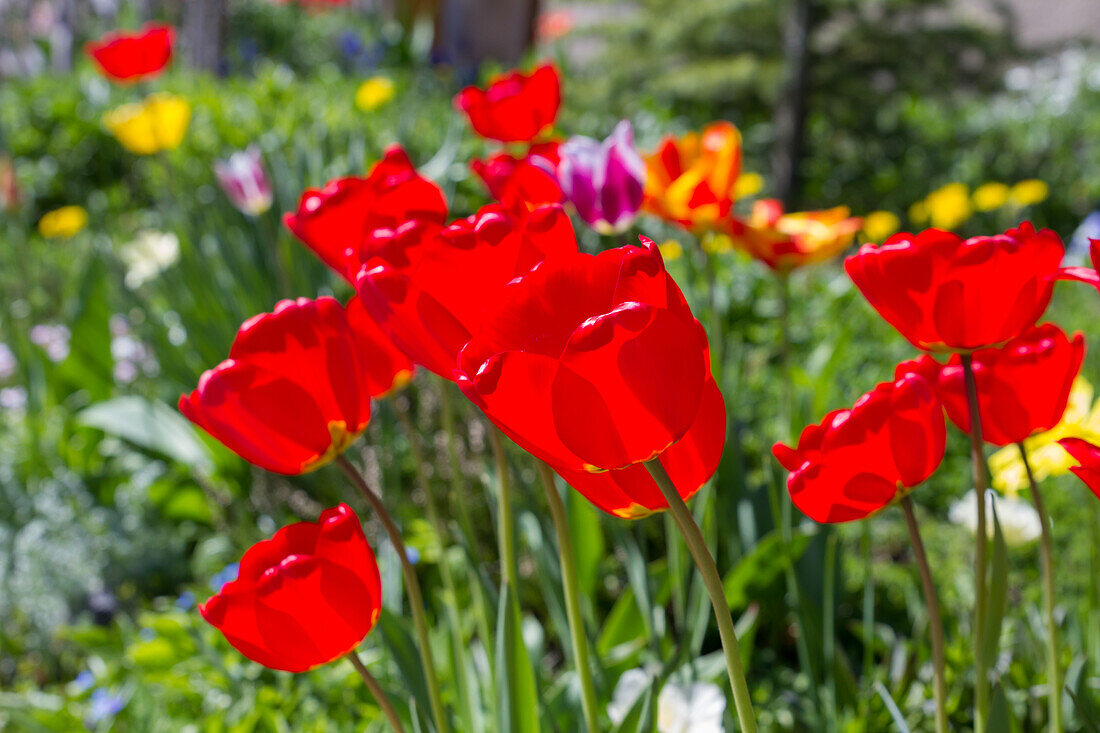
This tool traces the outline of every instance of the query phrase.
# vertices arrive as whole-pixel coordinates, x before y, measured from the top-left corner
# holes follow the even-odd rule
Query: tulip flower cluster
[[[818,522],[838,522],[860,519],[899,501],[906,514],[932,618],[937,731],[947,730],[942,628],[938,619],[938,603],[907,493],[936,470],[944,453],[944,415],[971,439],[976,502],[975,606],[976,730],[986,730],[989,713],[989,648],[996,649],[996,639],[985,641],[987,587],[985,469],[983,444],[1017,445],[1031,481],[1030,490],[1040,524],[1048,646],[1052,726],[1061,730],[1059,667],[1054,614],[1050,528],[1040,489],[1029,467],[1024,440],[1053,428],[1061,421],[1085,355],[1083,335],[1068,335],[1053,323],[1036,324],[1046,311],[1057,279],[1074,279],[1096,284],[1095,269],[1059,269],[1064,247],[1055,233],[1025,223],[1002,234],[966,239],[938,229],[893,235],[881,245],[867,244],[844,262],[852,281],[878,313],[925,356],[898,365],[894,382],[879,385],[849,409],[830,413],[820,424],[807,427],[794,449],[777,443],[773,453],[790,472],[788,486],[795,505]],[[1095,492],[1099,450],[1079,438],[1067,438],[1062,444],[1083,466],[1074,470]],[[935,354],[948,355],[944,363]]]
[[[760,180],[742,176],[740,132],[728,121],[662,143],[647,157],[635,150],[631,122],[623,120],[605,140],[551,137],[562,98],[556,67],[544,64],[530,73],[515,71],[459,93],[453,103],[477,134],[502,146],[469,164],[494,200],[473,212],[454,212],[441,187],[420,172],[401,145],[391,145],[364,175],[342,176],[305,190],[282,222],[333,274],[344,295],[285,300],[242,324],[224,361],[205,372],[179,402],[181,413],[242,458],[265,470],[293,476],[337,465],[369,506],[399,558],[435,731],[449,732],[448,699],[440,687],[418,575],[387,505],[346,454],[372,420],[372,404],[407,386],[417,369],[446,395],[459,390],[483,415],[494,454],[501,586],[500,612],[519,619],[508,463],[502,435],[524,451],[542,480],[555,524],[572,649],[586,730],[601,729],[568,528],[554,475],[608,515],[635,520],[666,510],[686,542],[714,608],[740,728],[754,732],[755,722],[723,579],[686,503],[716,472],[726,439],[726,404],[711,366],[711,341],[665,264],[661,248],[646,238],[594,254],[582,251],[569,212],[601,234],[622,233],[642,210],[704,237],[718,236],[767,265],[784,287],[793,269],[839,255],[864,225],[845,208],[788,213],[778,200],[757,199],[746,217],[736,211],[739,196],[753,196]],[[1019,446],[1026,465],[1025,440],[1060,423],[1085,356],[1084,338],[1041,321],[1059,278],[1100,285],[1096,269],[1060,269],[1063,245],[1055,233],[1025,223],[1002,234],[965,239],[935,228],[866,245],[844,262],[851,280],[878,314],[922,353],[853,402],[805,428],[793,445],[774,444],[793,505],[816,522],[837,523],[863,519],[897,505],[905,516],[930,611],[937,731],[947,730],[944,641],[935,588],[913,509],[912,493],[938,469],[946,452],[948,420],[969,436],[975,463],[976,729],[987,730],[989,694],[985,601],[988,596],[984,443]],[[199,609],[244,656],[274,669],[299,672],[348,656],[397,730],[402,724],[355,651],[378,621],[382,589],[377,562],[356,513],[343,503],[312,521],[288,526],[244,553],[238,574]],[[272,205],[272,189],[255,147],[214,166],[229,199],[245,214],[260,215]],[[154,114],[143,109],[110,123],[127,146],[149,152],[164,146]],[[156,73],[152,49],[94,56],[120,80]],[[1062,444],[1081,465],[1073,469],[1100,497],[1100,448],[1071,437]],[[1043,554],[1047,621],[1056,653],[1049,554]],[[1048,553],[1050,525],[1037,483],[1030,488]],[[151,130],[144,147],[125,125]],[[428,510],[444,542],[451,530]],[[117,69],[117,58],[130,53],[134,68]],[[409,448],[417,454],[420,437],[409,427]],[[1049,671],[1055,691],[1060,673],[1055,658]]]
[[[517,72],[460,93],[454,103],[481,136],[527,147],[521,156],[502,151],[472,165],[497,200],[468,216],[454,216],[439,186],[418,172],[404,149],[394,144],[363,177],[346,176],[306,190],[283,223],[311,251],[355,291],[344,303],[332,297],[290,299],[242,324],[225,361],[201,375],[195,390],[179,399],[181,413],[246,460],[269,471],[296,476],[335,462],[365,498],[400,556],[436,731],[448,731],[449,722],[438,683],[419,584],[396,523],[380,497],[344,454],[371,420],[371,404],[407,384],[418,366],[440,378],[445,392],[452,382],[485,414],[498,463],[502,585],[514,584],[515,560],[501,434],[528,452],[541,474],[555,520],[564,571],[575,565],[554,472],[600,509],[628,520],[671,510],[699,565],[716,611],[739,718],[752,731],[753,719],[733,626],[717,570],[685,503],[715,473],[725,440],[726,406],[711,371],[708,338],[650,239],[593,255],[581,252],[563,201],[569,200],[581,219],[601,231],[620,231],[630,223],[643,202],[645,164],[634,148],[630,123],[623,121],[605,142],[576,137],[562,144],[541,138],[552,126],[560,103],[559,77],[551,65],[527,75]],[[302,671],[348,655],[387,710],[391,710],[354,651],[376,622],[381,591],[375,559],[355,515],[344,505],[324,512],[318,522],[290,526],[246,552],[237,578],[201,607],[202,614],[244,655],[274,669]],[[270,203],[270,186],[256,173],[259,154],[252,150],[215,167],[226,191],[242,212],[259,212]],[[600,729],[574,573],[562,577],[587,729]]]

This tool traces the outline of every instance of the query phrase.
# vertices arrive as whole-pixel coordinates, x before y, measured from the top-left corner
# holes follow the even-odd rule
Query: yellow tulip
[[[191,109],[190,105],[184,98],[164,93],[156,93],[141,102],[124,105],[108,112],[103,119],[104,125],[128,151],[141,155],[147,155],[174,149],[181,143],[189,124]]]
[[[752,196],[760,192],[763,188],[765,183],[764,179],[760,174],[753,172],[748,172],[741,175],[737,178],[734,187],[734,193],[736,198],[740,198]]]
[[[45,238],[70,238],[80,231],[87,225],[88,215],[83,207],[75,205],[69,205],[50,211],[43,215],[38,224],[39,233]]]
[[[1022,207],[1040,203],[1048,197],[1049,193],[1049,186],[1043,181],[1036,179],[1028,179],[1017,183],[1012,187],[1009,196],[1012,203],[1017,206]]]
[[[972,199],[973,207],[979,211],[991,211],[1004,205],[1008,200],[1010,193],[1009,187],[1005,184],[997,182],[988,182],[975,189],[972,195]]]
[[[880,243],[900,229],[901,224],[898,216],[889,211],[879,210],[867,214],[863,220],[863,231],[869,240],[876,243]]]
[[[395,95],[395,85],[388,77],[376,76],[365,80],[359,87],[355,96],[355,106],[363,111],[372,111],[379,108],[392,100]]]
[[[1084,377],[1078,377],[1074,383],[1067,408],[1060,422],[1052,430],[1034,435],[1024,441],[1030,463],[1037,482],[1051,476],[1065,475],[1077,462],[1056,441],[1068,437],[1079,437],[1093,443],[1100,443],[1100,401],[1093,403],[1093,387]],[[994,453],[989,460],[993,488],[1013,497],[1030,484],[1017,446],[1010,445]]]
[[[683,253],[682,247],[678,241],[670,239],[660,244],[659,247],[660,252],[665,262],[670,262],[680,258]]]
[[[961,183],[950,183],[934,191],[926,197],[924,204],[930,222],[933,227],[950,230],[955,228],[971,217],[972,211],[968,186]]]

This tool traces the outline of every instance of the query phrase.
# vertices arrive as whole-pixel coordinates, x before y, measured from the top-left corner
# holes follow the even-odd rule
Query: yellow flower
[[[910,206],[907,213],[909,220],[915,224],[925,224],[928,220],[928,213],[925,201],[922,200],[915,203]]]
[[[784,272],[831,258],[848,246],[862,226],[862,219],[851,217],[849,207],[840,206],[825,210],[787,213],[780,201],[774,199],[756,200],[748,220],[731,220],[730,232],[732,244],[777,271]]]
[[[934,191],[926,197],[924,203],[931,225],[937,228],[952,230],[967,220],[972,214],[969,191],[968,187],[961,183],[950,183]]]
[[[670,239],[658,245],[660,252],[665,262],[670,262],[680,258],[683,253],[682,247],[678,241]]]
[[[1094,443],[1100,443],[1100,401],[1093,405],[1093,387],[1084,377],[1078,377],[1074,383],[1067,408],[1060,422],[1049,431],[1037,434],[1025,440],[1025,446],[1036,480],[1040,481],[1047,477],[1066,474],[1077,463],[1057,442],[1060,438],[1079,437]],[[992,475],[992,485],[996,489],[1013,497],[1028,486],[1026,471],[1016,446],[1012,445],[999,450],[991,456],[989,463]]]
[[[889,211],[880,210],[869,213],[865,216],[863,222],[863,231],[869,240],[876,243],[880,243],[900,229],[900,221],[897,215]]]
[[[359,87],[355,96],[355,106],[363,111],[372,111],[379,108],[392,100],[395,95],[394,83],[388,77],[376,76],[365,80]]]
[[[119,142],[129,151],[143,156],[174,149],[181,143],[190,121],[191,106],[184,98],[164,93],[149,95],[143,102],[124,105],[106,113],[103,119],[104,125]]]
[[[1049,193],[1049,186],[1043,181],[1036,179],[1028,179],[1017,183],[1012,187],[1009,196],[1012,203],[1017,206],[1022,207],[1040,203],[1048,197]]]
[[[43,237],[50,238],[70,238],[80,231],[87,225],[88,215],[83,207],[75,205],[69,205],[50,211],[43,215],[38,224],[38,230]]]
[[[739,176],[736,180],[734,187],[734,194],[736,198],[740,198],[752,196],[760,192],[763,188],[765,183],[763,178],[760,174],[753,172],[747,172]]]
[[[1001,207],[1007,202],[1010,195],[1010,188],[1005,184],[997,182],[988,182],[975,189],[972,196],[972,202],[975,209],[979,211],[991,211]]]
[[[732,251],[733,247],[733,243],[730,237],[723,233],[708,231],[701,236],[700,241],[701,248],[708,254],[717,254]]]

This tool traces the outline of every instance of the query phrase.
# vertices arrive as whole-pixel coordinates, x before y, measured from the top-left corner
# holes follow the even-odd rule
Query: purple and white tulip
[[[621,120],[611,135],[602,142],[583,136],[574,136],[561,145],[558,178],[562,191],[584,221],[599,232],[606,234],[621,232],[631,225],[642,205],[646,176],[646,167],[644,161],[634,146],[632,125],[628,120]]]
[[[257,216],[267,211],[271,207],[273,200],[272,188],[258,147],[251,145],[244,151],[237,151],[231,154],[227,160],[216,160],[213,166],[219,185],[236,208],[246,215]]]

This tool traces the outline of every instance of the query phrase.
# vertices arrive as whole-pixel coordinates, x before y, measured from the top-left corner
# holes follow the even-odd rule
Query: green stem
[[[498,511],[498,535],[502,582],[517,588],[516,579],[518,566],[516,556],[513,519],[511,505],[511,484],[506,456],[504,450],[502,435],[498,428],[490,424],[488,428],[488,435],[497,471],[498,485],[497,499]]]
[[[906,494],[899,502],[904,515],[920,576],[926,603],[929,620],[933,666],[935,709],[935,727],[937,733],[945,733],[949,730],[946,708],[945,647],[942,619],[937,592],[932,577],[927,557],[916,519],[911,499]]]
[[[990,694],[990,688],[984,655],[987,607],[986,575],[987,571],[987,548],[988,540],[986,524],[985,493],[987,487],[986,468],[983,446],[981,419],[971,354],[961,354],[961,361],[963,368],[969,409],[971,453],[974,487],[977,503],[976,541],[974,566],[975,594],[974,638],[975,660],[975,733],[986,733]]]
[[[415,571],[407,556],[406,548],[400,532],[381,499],[370,487],[362,475],[342,453],[334,461],[363,495],[384,527],[400,561],[413,618],[423,670],[428,690],[430,704],[437,732],[448,733],[449,725],[443,707],[430,641],[428,626],[422,594]]]
[[[1063,729],[1061,698],[1062,676],[1059,662],[1058,629],[1055,618],[1054,565],[1054,551],[1049,519],[1039,487],[1031,468],[1024,443],[1020,442],[1018,446],[1030,485],[1032,499],[1041,524],[1041,541],[1040,552],[1045,622],[1047,627],[1046,637],[1048,673],[1050,730],[1054,733],[1062,733]]]
[[[535,459],[549,505],[557,536],[563,588],[576,668],[580,682],[582,695],[582,711],[589,733],[599,732],[596,695],[590,666],[588,642],[581,613],[576,564],[571,535],[564,504],[555,484],[553,472],[545,462]]]
[[[404,729],[395,709],[378,682],[370,673],[360,659],[354,650],[346,655],[360,675],[369,690],[379,705],[395,733],[404,733]]]
[[[722,581],[712,556],[698,525],[659,459],[652,459],[644,464],[669,504],[669,509],[692,555],[709,595],[718,625],[740,727],[744,733],[756,733],[756,724],[749,692],[742,665],[740,651],[732,616],[726,602]]]

